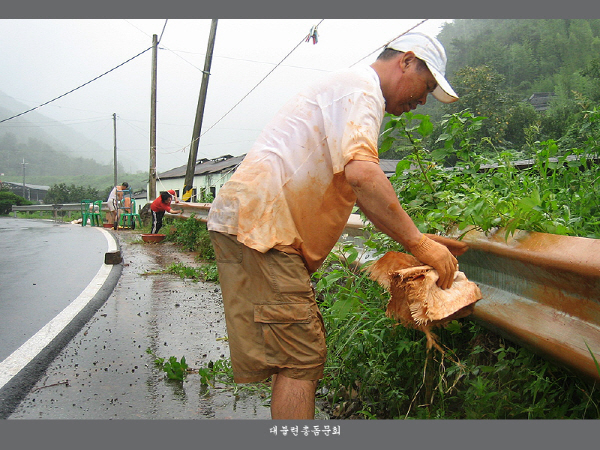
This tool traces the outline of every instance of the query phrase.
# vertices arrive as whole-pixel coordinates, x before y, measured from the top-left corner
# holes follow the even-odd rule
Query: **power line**
[[[165,47],[159,47],[160,50],[166,50],[172,53],[179,58],[199,71],[202,72],[203,70],[180,55],[179,53],[185,53],[195,55],[203,55],[202,53],[185,51],[183,50],[175,50]],[[259,64],[276,65],[276,63],[265,61],[254,60],[245,58],[237,58],[228,56],[216,55],[212,55],[216,59],[227,59],[231,60],[255,63]],[[293,65],[289,65],[281,64],[282,66],[287,67],[306,70],[312,70],[326,72],[331,72],[330,70],[312,67],[301,66]]]
[[[209,131],[215,126],[230,113],[246,98],[275,70],[279,67],[279,65],[289,57],[302,43],[306,42],[307,38],[311,36],[309,33],[307,36],[303,37],[301,41],[270,71],[245,95],[228,111],[210,127],[199,136],[201,137]],[[312,29],[316,29],[325,19],[321,19],[321,21]]]
[[[370,53],[353,64],[349,67],[352,67],[362,61],[376,52],[386,47],[392,42],[399,38],[401,36],[411,31],[424,23],[430,19],[425,19],[420,22],[387,42],[387,43],[382,46],[379,47]]]
[[[59,96],[55,98],[23,112],[2,120],[0,120],[0,124],[33,111],[40,108],[61,98],[95,81],[129,62],[140,56],[152,48],[151,46],[145,50],[141,52],[129,59],[113,68],[89,81]]]
[[[161,40],[165,30],[168,20],[169,19],[166,19],[162,29],[160,37],[158,39],[157,44],[160,43]]]
[[[201,137],[203,136],[214,127],[230,113],[247,97],[278,67],[282,64],[284,60],[288,58],[303,42],[307,42],[311,34],[309,34],[302,39],[277,65],[262,79],[241,99],[228,111],[210,127],[199,136]],[[415,25],[389,41],[361,59],[355,63],[350,66],[351,67],[355,65],[359,62],[365,59],[374,53],[381,49],[386,47],[389,43],[393,41],[399,37],[411,31],[424,23],[430,19],[425,19]],[[316,29],[322,23],[324,19],[323,19],[312,29]]]

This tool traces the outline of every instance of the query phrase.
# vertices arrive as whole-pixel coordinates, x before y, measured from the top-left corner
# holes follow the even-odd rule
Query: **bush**
[[[0,191],[0,215],[5,215],[9,214],[12,210],[12,206],[15,205],[21,206],[22,205],[30,205],[34,202],[29,201],[22,197],[17,195],[12,192],[8,191]]]
[[[467,319],[453,322],[446,327],[435,331],[445,352],[427,351],[424,333],[397,325],[384,315],[389,295],[377,284],[352,268],[358,257],[358,249],[350,245],[343,248],[343,257],[332,253],[313,279],[327,331],[328,356],[320,391],[331,410],[332,418],[419,419],[600,419],[600,393],[596,386],[526,350],[503,339]],[[392,182],[405,209],[423,232],[444,233],[451,229],[474,226],[483,231],[505,226],[508,234],[519,229],[600,239],[600,204],[597,193],[600,188],[600,167],[593,159],[598,149],[600,114],[596,109],[588,112],[585,123],[580,124],[581,148],[563,149],[553,140],[529,142],[533,163],[528,169],[519,171],[513,166],[514,155],[503,150],[494,161],[487,160],[482,154],[483,139],[477,139],[480,121],[467,112],[445,116],[443,132],[437,140],[438,147],[429,153],[421,143],[434,129],[426,116],[407,113],[388,122],[382,140],[392,147],[392,133],[406,136],[414,147],[413,154],[399,163]],[[375,233],[362,246],[375,251],[375,256],[389,250],[397,250],[383,234]],[[445,169],[443,162],[451,158],[456,161],[454,170]],[[497,166],[484,171],[481,167],[495,161]]]
[[[205,223],[195,218],[193,214],[187,220],[175,219],[173,227],[170,227],[166,238],[180,245],[186,250],[198,252],[198,257],[204,260],[213,261],[215,258],[214,250],[211,243],[207,228]]]

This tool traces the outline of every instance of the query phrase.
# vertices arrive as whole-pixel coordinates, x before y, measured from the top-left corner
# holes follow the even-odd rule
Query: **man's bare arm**
[[[358,205],[370,221],[381,231],[400,243],[418,259],[422,262],[430,265],[436,269],[439,275],[438,286],[444,289],[451,287],[458,262],[446,247],[431,240],[420,232],[410,217],[402,207],[391,184],[378,164],[369,161],[353,160],[345,166],[345,176],[356,195]]]

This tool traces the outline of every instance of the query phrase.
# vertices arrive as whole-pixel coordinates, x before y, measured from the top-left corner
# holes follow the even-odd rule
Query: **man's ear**
[[[402,56],[402,69],[405,70],[412,64],[415,64],[417,59],[415,54],[411,51],[406,51]]]

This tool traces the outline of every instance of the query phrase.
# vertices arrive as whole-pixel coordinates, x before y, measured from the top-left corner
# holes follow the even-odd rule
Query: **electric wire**
[[[277,65],[261,80],[243,97],[228,111],[210,127],[201,133],[199,137],[203,136],[214,127],[229,114],[264,81],[267,77],[289,57],[302,43],[306,41],[310,34],[302,39]],[[399,37],[411,31],[429,20],[430,19],[424,19],[418,23],[389,41],[353,64],[349,67],[352,67],[381,49],[386,47],[391,42],[395,40]],[[314,28],[317,28],[324,20],[323,18]]]
[[[229,114],[246,98],[268,77],[298,48],[301,44],[305,42],[310,33],[302,38],[300,42],[271,70],[245,95],[228,111],[219,119],[199,136],[200,137],[204,136],[208,132]],[[321,19],[315,28],[319,26],[325,19]]]
[[[166,28],[168,20],[169,19],[166,19],[162,29],[159,39],[158,37],[157,45],[162,39],[162,37]]]
[[[33,111],[38,109],[59,99],[78,90],[91,83],[108,74],[126,64],[130,62],[143,54],[152,49],[152,46],[141,52],[102,74],[87,82],[61,95],[39,105],[35,107],[20,113],[4,119],[0,120],[0,123],[3,123],[26,114]]]
[[[353,64],[349,67],[352,67],[370,56],[380,50],[383,49],[392,42],[399,38],[401,36],[411,31],[424,23],[430,19],[425,19],[423,20],[407,30],[390,40],[385,44],[379,47],[370,53]]]

